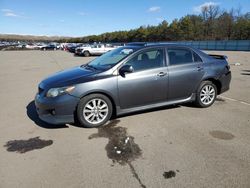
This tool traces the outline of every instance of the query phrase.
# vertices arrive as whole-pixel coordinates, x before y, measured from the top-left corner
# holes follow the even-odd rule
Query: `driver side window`
[[[156,68],[162,67],[164,64],[164,54],[163,49],[149,49],[151,50],[144,51],[136,55],[126,63],[126,65],[130,65],[133,67],[134,71],[135,72]]]

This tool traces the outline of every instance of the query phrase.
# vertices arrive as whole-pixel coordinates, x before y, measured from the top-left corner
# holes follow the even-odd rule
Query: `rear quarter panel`
[[[210,78],[218,80],[222,75],[224,71],[225,67],[227,63],[226,61],[222,60],[212,59],[211,57],[211,60],[207,60],[204,64],[204,67],[205,73],[203,77],[203,80],[210,79]]]

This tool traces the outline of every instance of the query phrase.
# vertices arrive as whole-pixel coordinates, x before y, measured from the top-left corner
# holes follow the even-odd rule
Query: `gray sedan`
[[[130,44],[126,46],[115,49],[95,59],[87,64],[57,73],[47,78],[40,83],[38,88],[38,92],[35,98],[35,103],[39,117],[44,121],[53,124],[61,124],[77,122],[86,127],[97,127],[103,125],[112,117],[119,115],[168,105],[191,102],[202,108],[211,106],[214,103],[216,96],[228,90],[231,79],[231,72],[226,57],[218,55],[208,55],[192,47],[172,44],[151,44],[144,43],[140,44]]]

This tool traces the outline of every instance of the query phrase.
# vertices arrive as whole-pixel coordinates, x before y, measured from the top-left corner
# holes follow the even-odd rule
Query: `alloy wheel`
[[[200,98],[201,102],[205,105],[210,105],[213,101],[215,97],[216,94],[215,91],[214,87],[211,85],[205,85],[201,90],[200,94]]]
[[[106,116],[107,117],[109,110],[107,103],[103,100],[99,98],[95,98],[86,103],[86,104],[83,109],[83,115],[85,120],[89,123],[94,124],[98,124],[105,120]]]

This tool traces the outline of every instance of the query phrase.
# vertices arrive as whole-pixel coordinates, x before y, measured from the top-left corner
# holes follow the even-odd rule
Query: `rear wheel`
[[[196,94],[196,100],[195,102],[198,107],[205,108],[211,106],[214,102],[216,98],[217,94],[217,89],[215,85],[210,81],[203,81],[199,87]]]
[[[89,51],[84,51],[83,55],[86,57],[89,57],[90,55]]]
[[[100,94],[91,94],[81,99],[78,105],[77,110],[77,116],[78,120],[82,126],[91,128],[94,127],[98,127],[105,124],[111,117],[112,113],[112,104],[108,97],[105,96]]]

